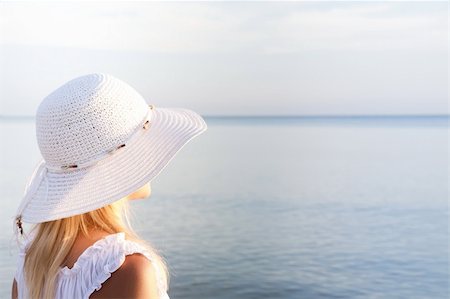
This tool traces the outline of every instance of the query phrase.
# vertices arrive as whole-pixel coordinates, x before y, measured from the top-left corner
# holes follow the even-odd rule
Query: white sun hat
[[[36,112],[36,136],[42,159],[36,168],[27,185],[21,202],[15,217],[15,225],[22,234],[22,222],[38,223],[60,219],[88,212],[108,205],[132,193],[156,177],[165,167],[182,147],[192,139],[208,129],[203,117],[191,110],[182,108],[163,108],[148,103],[136,90],[126,83],[108,74],[100,73],[93,73],[73,79],[63,85],[44,98]]]

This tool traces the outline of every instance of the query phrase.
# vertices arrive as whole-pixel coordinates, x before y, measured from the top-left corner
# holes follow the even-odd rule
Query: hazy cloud
[[[111,2],[97,2],[0,2],[0,108],[2,114],[33,114],[40,100],[57,86],[74,77],[96,71],[111,73],[130,83],[148,98],[160,100],[161,105],[190,107],[204,114],[416,114],[448,113],[448,2],[328,2],[305,1],[301,2]]]
[[[107,5],[98,2],[90,3],[3,3],[0,12],[0,25],[3,29],[0,44],[12,44],[77,47],[90,49],[133,50],[166,52],[187,51],[195,52],[257,50],[268,53],[323,49],[355,50],[416,49],[432,49],[445,50],[446,44],[447,28],[441,25],[447,22],[447,14],[436,10],[423,10],[419,13],[415,13],[414,9],[403,11],[406,5],[392,2],[372,3],[330,3],[326,6],[322,3],[275,3],[271,2],[247,3],[217,3],[211,2],[177,3],[111,2]],[[445,9],[444,3],[434,3],[440,6]],[[411,3],[412,9],[419,4]]]

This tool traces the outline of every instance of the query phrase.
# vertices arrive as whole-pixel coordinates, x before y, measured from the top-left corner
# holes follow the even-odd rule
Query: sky
[[[93,72],[109,73],[127,82],[142,94],[148,102],[163,107],[186,107],[205,115],[341,115],[448,114],[448,85],[449,10],[447,1],[412,2],[408,1],[370,2],[362,1],[232,2],[100,2],[0,2],[0,115],[34,115],[39,104],[45,96],[70,79]]]

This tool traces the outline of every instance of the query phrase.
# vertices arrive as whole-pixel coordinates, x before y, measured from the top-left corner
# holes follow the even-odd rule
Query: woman
[[[71,80],[54,91],[41,102],[36,113],[36,133],[38,145],[43,158],[30,179],[15,217],[15,230],[19,243],[19,255],[17,269],[12,288],[12,298],[168,298],[168,271],[163,260],[154,249],[134,232],[129,223],[128,210],[129,200],[148,197],[151,192],[150,183],[165,167],[182,147],[192,139],[207,130],[207,125],[200,115],[190,110],[179,108],[160,108],[148,104],[138,92],[126,83],[108,74],[94,73]],[[30,232],[24,232],[23,222],[35,224]]]

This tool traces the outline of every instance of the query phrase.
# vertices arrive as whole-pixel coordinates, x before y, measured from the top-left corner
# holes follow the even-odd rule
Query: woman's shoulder
[[[93,293],[89,298],[108,298],[112,297],[127,298],[160,298],[158,292],[157,275],[151,261],[141,253],[134,253],[126,256],[124,261],[118,269],[112,273],[110,277],[103,283],[101,288]]]

